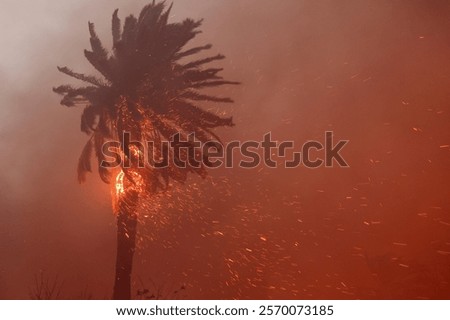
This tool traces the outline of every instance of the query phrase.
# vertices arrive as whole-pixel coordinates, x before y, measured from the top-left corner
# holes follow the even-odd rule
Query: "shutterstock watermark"
[[[106,168],[119,167],[129,168],[133,167],[142,168],[150,166],[156,168],[165,168],[173,166],[184,168],[188,167],[197,168],[203,167],[212,168],[232,168],[236,166],[249,169],[264,166],[270,168],[282,167],[287,168],[296,168],[302,166],[307,168],[332,167],[349,168],[348,164],[341,153],[349,140],[335,140],[333,131],[326,131],[322,141],[314,140],[305,141],[299,148],[293,141],[274,141],[270,132],[265,134],[260,141],[253,140],[243,141],[232,141],[225,144],[214,140],[203,142],[196,138],[194,133],[187,136],[180,134],[175,134],[167,141],[162,141],[156,145],[155,141],[133,141],[130,132],[124,132],[121,141],[109,141],[104,144],[102,150],[105,159],[100,165]]]

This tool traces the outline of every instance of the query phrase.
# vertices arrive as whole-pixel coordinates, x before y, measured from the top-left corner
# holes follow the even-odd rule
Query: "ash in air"
[[[0,65],[0,145],[2,149],[0,180],[0,299],[109,299],[113,297],[142,299],[450,299],[450,192],[449,131],[450,45],[450,2],[442,0],[361,1],[247,0],[243,1],[177,0],[166,2],[107,0],[41,0],[33,2],[3,0],[0,15],[3,32]],[[164,160],[164,148],[147,148],[147,142],[162,146],[178,133],[182,143],[193,133],[202,146],[198,152],[167,147],[168,165],[158,169],[151,164]],[[119,142],[111,158],[102,148],[110,141]],[[131,147],[122,142],[123,132],[130,132]],[[119,162],[103,167],[101,163],[119,157]],[[140,169],[141,143],[144,147],[144,164]],[[174,159],[185,160],[185,165],[176,166]],[[328,146],[326,132],[334,133]]]

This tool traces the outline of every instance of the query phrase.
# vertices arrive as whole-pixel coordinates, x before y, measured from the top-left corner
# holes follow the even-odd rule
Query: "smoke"
[[[351,140],[343,152],[350,165],[349,169],[223,169],[211,172],[212,182],[192,178],[189,185],[161,204],[160,214],[168,217],[162,222],[152,215],[141,228],[142,239],[136,261],[135,287],[165,286],[168,295],[182,286],[187,287],[180,295],[189,298],[448,298],[450,273],[446,270],[450,257],[449,219],[448,102],[447,90],[450,85],[448,1],[285,1],[237,0],[233,1],[175,0],[171,19],[178,21],[186,17],[204,18],[203,32],[195,42],[213,43],[213,50],[228,56],[222,64],[225,78],[242,81],[242,86],[225,89],[237,102],[231,106],[221,106],[220,110],[234,116],[237,127],[220,131],[224,139],[259,139],[269,130],[277,140],[294,140],[297,146],[310,139],[323,139],[324,131],[333,130],[337,139]],[[62,291],[69,298],[77,297],[87,288],[97,298],[109,298],[112,286],[115,243],[115,219],[111,210],[109,189],[92,173],[84,186],[76,183],[76,162],[86,139],[79,130],[80,110],[62,107],[50,88],[69,80],[56,71],[56,66],[68,66],[80,72],[94,72],[82,55],[89,45],[87,21],[95,22],[100,38],[110,47],[110,17],[116,7],[122,17],[139,11],[146,1],[24,1],[3,0],[0,15],[3,43],[0,52],[0,143],[2,150],[0,182],[0,298],[27,298],[35,275],[41,272],[64,280]]]

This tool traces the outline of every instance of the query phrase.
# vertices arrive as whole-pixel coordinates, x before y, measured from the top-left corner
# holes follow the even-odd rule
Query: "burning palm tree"
[[[157,169],[149,163],[142,167],[124,165],[124,163],[142,152],[138,147],[120,145],[119,151],[123,159],[116,159],[116,168],[105,166],[104,144],[109,141],[119,141],[124,132],[128,132],[135,142],[153,142],[153,146],[160,146],[162,141],[167,141],[176,134],[186,140],[191,133],[202,142],[220,140],[211,130],[221,126],[233,126],[232,118],[224,118],[198,107],[197,102],[218,102],[231,103],[232,99],[203,94],[198,90],[237,83],[223,80],[218,74],[222,69],[205,67],[208,63],[225,58],[222,54],[195,60],[187,60],[193,55],[212,47],[207,45],[185,49],[186,44],[198,34],[201,21],[187,19],[180,23],[168,23],[171,6],[166,9],[164,3],[153,2],[142,9],[138,19],[132,15],[126,18],[123,28],[116,9],[112,17],[113,52],[108,54],[97,35],[93,24],[89,23],[91,51],[85,50],[85,57],[101,75],[93,76],[77,73],[66,67],[58,68],[61,72],[86,83],[86,86],[77,88],[66,84],[53,89],[57,93],[64,96],[60,104],[70,107],[81,105],[85,107],[81,117],[81,130],[90,136],[80,156],[78,167],[78,176],[80,183],[85,180],[87,172],[91,172],[91,158],[97,158],[100,178],[113,187],[115,209],[117,216],[117,249],[116,272],[113,299],[130,299],[131,274],[136,235],[138,201],[143,194],[152,194],[167,189],[171,180],[181,182],[185,181],[190,171],[204,177],[206,173],[205,167],[188,165],[184,168],[173,165]],[[161,155],[162,149],[155,147],[148,151],[156,158]],[[172,149],[168,151],[172,157],[192,157],[184,152],[176,156]]]

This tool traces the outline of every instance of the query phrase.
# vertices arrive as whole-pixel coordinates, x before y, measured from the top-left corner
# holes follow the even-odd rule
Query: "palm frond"
[[[107,85],[105,82],[98,78],[94,76],[90,76],[79,73],[77,73],[66,67],[57,67],[58,71],[59,71],[76,79],[84,81],[99,87],[105,86]]]
[[[225,56],[220,54],[218,54],[218,55],[202,59],[198,60],[192,62],[182,66],[185,69],[195,68],[208,63],[213,62],[211,61],[221,60],[225,59]]]
[[[88,105],[84,110],[81,117],[81,123],[80,128],[81,126],[81,131],[86,133],[89,134],[95,131],[94,125],[96,120],[96,116],[98,115],[97,111],[95,107],[91,105]]]
[[[78,175],[78,179],[79,183],[81,183],[85,182],[86,178],[86,173],[92,171],[91,168],[91,159],[93,147],[92,140],[90,138],[83,149],[78,162],[78,170],[77,168]]]
[[[85,50],[85,57],[104,78],[77,73],[66,67],[58,67],[59,71],[73,78],[86,82],[89,86],[75,88],[70,85],[64,85],[53,88],[54,92],[63,96],[61,104],[69,107],[79,105],[85,105],[81,118],[81,131],[91,135],[90,139],[83,150],[78,167],[79,182],[85,181],[85,174],[91,171],[90,157],[95,157],[99,165],[98,171],[103,181],[107,183],[112,179],[109,169],[100,165],[105,158],[102,148],[104,143],[110,139],[119,139],[124,131],[131,132],[134,141],[152,140],[156,143],[169,139],[178,132],[184,139],[192,132],[202,143],[210,140],[221,141],[213,131],[214,127],[233,126],[232,118],[225,118],[196,106],[195,102],[214,103],[232,103],[232,98],[203,94],[200,89],[240,84],[238,82],[225,80],[219,75],[223,68],[205,68],[206,64],[224,59],[221,54],[188,62],[184,61],[196,54],[211,49],[212,45],[208,44],[185,49],[186,45],[199,33],[202,20],[187,19],[177,23],[168,23],[172,5],[166,9],[164,2],[153,1],[142,9],[138,17],[131,15],[126,18],[123,25],[116,9],[112,15],[111,28],[113,44],[112,53],[108,53],[98,36],[93,23],[88,23],[89,29],[91,50]],[[204,177],[207,170],[202,166],[198,167],[188,166],[184,168],[170,166],[159,170],[150,166],[140,169],[139,174],[152,192],[167,187],[171,179],[183,183],[190,171]],[[122,168],[128,181],[133,182],[133,171],[137,168]],[[151,150],[159,155],[161,150]],[[172,156],[174,150],[167,150]]]
[[[207,95],[204,95],[194,91],[186,91],[180,95],[180,97],[192,100],[199,101],[218,102],[228,103],[232,103],[234,102],[232,99],[224,97],[219,97]]]
[[[186,51],[182,52],[179,53],[174,56],[174,60],[177,60],[190,55],[196,54],[202,51],[203,50],[208,50],[212,48],[212,44],[208,44],[203,46],[193,48]]]
[[[113,14],[112,21],[112,30],[113,44],[113,48],[121,39],[121,32],[122,34],[121,25],[121,21],[119,17],[118,16],[118,9],[116,9]]]

